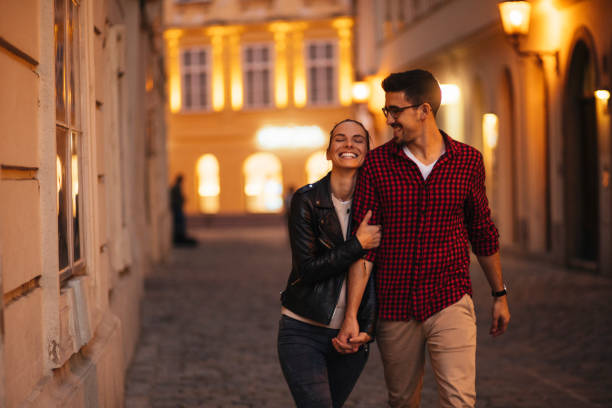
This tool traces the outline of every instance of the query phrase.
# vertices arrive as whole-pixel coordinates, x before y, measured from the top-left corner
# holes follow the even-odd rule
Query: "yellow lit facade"
[[[205,14],[194,4],[167,3],[165,39],[169,93],[168,133],[170,180],[180,173],[184,175],[184,193],[186,197],[186,211],[191,214],[208,213],[232,214],[282,212],[285,193],[306,184],[316,174],[325,174],[330,164],[319,155],[327,147],[328,133],[335,123],[354,116],[352,103],[353,69],[353,20],[350,16],[350,8],[341,1],[319,2],[298,1],[295,10],[288,10],[286,5],[273,6],[265,2],[243,2],[239,10],[212,1]],[[273,19],[273,15],[284,15],[284,20]]]

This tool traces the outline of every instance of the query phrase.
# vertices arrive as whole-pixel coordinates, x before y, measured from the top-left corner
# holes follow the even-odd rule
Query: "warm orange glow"
[[[382,115],[381,109],[385,104],[385,93],[381,85],[384,76],[371,76],[366,78],[366,81],[369,83],[371,92],[370,98],[368,100],[368,109],[371,113]]]
[[[303,52],[303,31],[298,31],[293,33],[293,99],[296,107],[304,107],[307,103],[306,80],[305,64]]]
[[[167,61],[169,98],[170,98],[169,103],[171,112],[175,113],[180,111],[181,107],[181,87],[180,78],[179,55],[179,40],[182,34],[182,30],[174,29],[164,31],[164,36],[166,40],[168,55]]]
[[[607,90],[596,90],[594,94],[597,99],[605,103],[607,103],[610,98],[610,92]]]
[[[332,166],[331,161],[326,158],[326,150],[322,150],[314,153],[310,155],[306,162],[306,167],[307,183],[313,183],[317,181],[323,177],[331,170]]]
[[[219,211],[219,196],[220,192],[219,173],[219,166],[218,161],[214,155],[210,154],[205,154],[198,160],[196,169],[198,177],[198,191],[200,210],[204,213],[215,213]]]
[[[237,34],[232,34],[229,38],[230,45],[231,61],[231,104],[233,110],[240,110],[243,105],[243,82],[240,49],[240,36]]]
[[[504,32],[508,35],[525,35],[529,32],[529,27],[531,8],[531,4],[527,1],[506,1],[499,4],[498,5],[502,21]]]
[[[207,29],[206,34],[211,36],[212,50],[213,57],[212,60],[212,105],[214,111],[221,111],[224,107],[225,103],[224,86],[223,41],[223,35],[227,32],[227,28],[214,26]]]
[[[491,113],[487,113],[483,115],[482,124],[483,136],[486,147],[490,149],[496,148],[498,141],[498,118],[496,114]]]
[[[352,89],[352,98],[355,103],[362,103],[367,102],[370,96],[370,85],[366,82],[360,81],[362,82],[354,82]]]
[[[347,106],[352,103],[352,80],[353,76],[352,53],[352,33],[351,28],[353,25],[353,19],[346,17],[342,17],[334,20],[332,24],[338,31],[339,38],[339,98],[341,105]]]
[[[282,174],[282,168],[281,163],[277,156],[270,153],[261,152],[252,155],[248,157],[243,166],[244,181],[244,191],[246,198],[247,211],[252,212],[263,213],[280,212],[283,206],[282,191],[283,193]]]
[[[288,88],[287,55],[287,32],[288,26],[281,23],[276,23],[271,26],[279,30],[274,32],[275,46],[275,103],[278,108],[285,108],[288,104]]]

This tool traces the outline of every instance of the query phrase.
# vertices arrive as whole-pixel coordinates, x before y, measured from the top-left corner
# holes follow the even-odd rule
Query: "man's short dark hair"
[[[406,100],[414,104],[428,103],[431,107],[435,117],[441,102],[441,90],[437,81],[429,71],[418,69],[397,73],[392,73],[383,80],[382,85],[385,92],[403,92]]]

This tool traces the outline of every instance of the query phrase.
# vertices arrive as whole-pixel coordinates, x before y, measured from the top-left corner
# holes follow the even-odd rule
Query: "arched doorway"
[[[274,154],[261,152],[253,154],[246,159],[243,166],[244,184],[244,190],[246,198],[246,206],[247,212],[254,213],[277,213],[281,211],[283,207],[283,203],[282,194],[283,194],[282,169],[281,161]]]
[[[310,155],[306,162],[306,169],[307,183],[311,183],[315,182],[323,177],[330,171],[332,166],[331,161],[327,160],[326,155],[326,151],[322,150],[314,153]]]
[[[519,191],[517,178],[517,164],[519,160],[517,153],[516,132],[515,126],[516,120],[514,105],[514,91],[511,72],[506,67],[502,73],[498,94],[499,138],[497,152],[497,171],[496,178],[502,181],[498,187],[498,207],[500,236],[504,244],[518,244],[518,197]]]
[[[564,111],[564,154],[566,245],[569,264],[578,266],[595,268],[599,257],[599,196],[598,173],[598,154],[595,99],[594,94],[596,87],[596,74],[592,50],[582,39],[575,43],[568,69]]]
[[[219,169],[219,163],[215,156],[211,154],[206,154],[201,156],[197,163],[196,168],[198,184],[198,200],[199,210],[203,213],[217,213],[219,210],[219,196],[220,192]]]

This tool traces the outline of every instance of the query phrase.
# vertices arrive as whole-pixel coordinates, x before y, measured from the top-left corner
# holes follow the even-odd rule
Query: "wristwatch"
[[[492,291],[492,296],[496,298],[498,297],[505,296],[507,293],[507,288],[505,284],[503,284],[503,290],[499,291]]]

